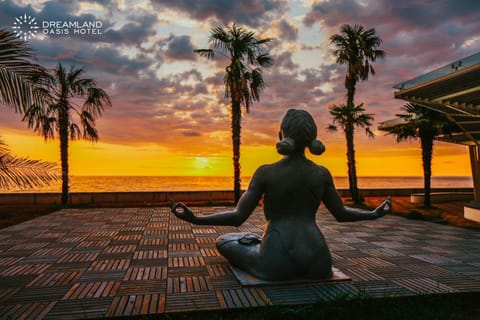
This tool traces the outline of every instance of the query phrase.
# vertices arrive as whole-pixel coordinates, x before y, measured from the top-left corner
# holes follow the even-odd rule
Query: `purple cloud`
[[[225,25],[235,22],[239,24],[243,24],[251,26],[258,26],[269,17],[274,16],[285,11],[287,2],[282,0],[250,0],[242,1],[220,0],[205,0],[201,1],[193,0],[150,0],[154,7],[159,9],[166,8],[177,10],[186,14],[197,20],[202,21],[213,18],[217,19]]]

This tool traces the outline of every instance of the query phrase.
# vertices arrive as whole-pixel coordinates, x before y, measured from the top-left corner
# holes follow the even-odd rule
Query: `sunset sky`
[[[26,15],[35,18],[39,28],[36,35],[27,41],[35,51],[40,64],[52,69],[60,60],[65,65],[85,66],[88,77],[93,77],[110,96],[113,104],[97,122],[100,138],[99,143],[75,142],[70,147],[71,175],[201,175],[232,176],[229,102],[224,96],[223,78],[226,61],[220,58],[213,61],[195,55],[193,49],[208,47],[208,38],[211,27],[229,25],[233,22],[257,32],[260,37],[274,38],[269,47],[275,63],[263,73],[267,88],[243,119],[241,159],[242,174],[248,176],[260,165],[281,159],[275,150],[279,123],[288,108],[301,108],[311,112],[317,123],[319,136],[328,150],[320,157],[307,155],[316,162],[329,168],[334,176],[347,176],[345,139],[342,132],[332,133],[326,129],[330,120],[328,106],[346,102],[344,83],[345,66],[336,64],[328,39],[344,24],[361,24],[366,28],[374,27],[383,41],[381,48],[387,53],[386,59],[375,63],[376,75],[358,85],[355,98],[356,103],[363,102],[367,112],[374,114],[376,138],[370,141],[360,130],[356,134],[357,171],[360,176],[422,176],[419,141],[397,143],[395,138],[377,130],[378,123],[395,117],[405,101],[393,99],[394,85],[480,51],[480,0],[403,1],[389,0],[298,0],[294,1],[272,0],[193,0],[135,1],[123,0],[57,1],[38,1],[0,0],[0,28],[12,30],[16,18]],[[0,121],[0,134],[15,154],[59,163],[59,147],[57,141],[46,142],[21,122],[21,116],[2,106]],[[434,149],[433,176],[471,176],[467,147],[437,142]],[[76,22],[100,22],[101,26],[94,34],[75,34],[72,28],[68,34],[48,34],[53,28],[44,31],[44,21]]]

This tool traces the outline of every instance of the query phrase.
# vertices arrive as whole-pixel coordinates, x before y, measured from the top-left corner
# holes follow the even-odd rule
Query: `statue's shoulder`
[[[318,179],[318,177],[327,178],[327,179],[331,177],[331,174],[329,170],[325,167],[321,165],[318,165],[312,162],[312,174],[314,174]]]
[[[263,175],[267,175],[271,172],[274,171],[275,166],[276,168],[276,163],[271,163],[273,164],[264,164],[258,167],[256,171],[259,174]]]
[[[259,166],[256,170],[253,176],[259,178],[262,177],[262,178],[271,171],[272,164],[266,164]]]
[[[312,169],[313,168],[316,171],[320,173],[329,172],[329,170],[325,167],[321,165],[316,164],[316,163],[310,160],[308,160],[308,163]]]

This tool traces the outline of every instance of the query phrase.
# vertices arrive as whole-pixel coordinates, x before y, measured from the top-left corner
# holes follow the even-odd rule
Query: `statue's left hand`
[[[195,218],[195,216],[191,209],[183,203],[179,202],[180,203],[174,204],[172,202],[171,210],[175,215],[177,217],[181,219],[189,222],[193,222]]]
[[[374,211],[374,214],[375,212],[377,218],[379,218],[387,214],[390,214],[392,210],[392,202],[391,197],[388,197],[388,199],[383,201]]]

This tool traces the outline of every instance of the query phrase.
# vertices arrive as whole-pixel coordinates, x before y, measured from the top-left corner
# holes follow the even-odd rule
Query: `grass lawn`
[[[263,319],[297,320],[302,319],[327,319],[344,320],[367,319],[371,320],[382,319],[426,320],[430,319],[443,320],[452,319],[476,320],[480,319],[480,293],[470,293],[466,294],[453,294],[383,298],[355,298],[351,299],[343,298],[328,302],[321,302],[312,305],[285,307],[270,307],[230,311],[213,311],[170,314],[153,317],[147,317],[143,319],[236,319],[240,320]]]

